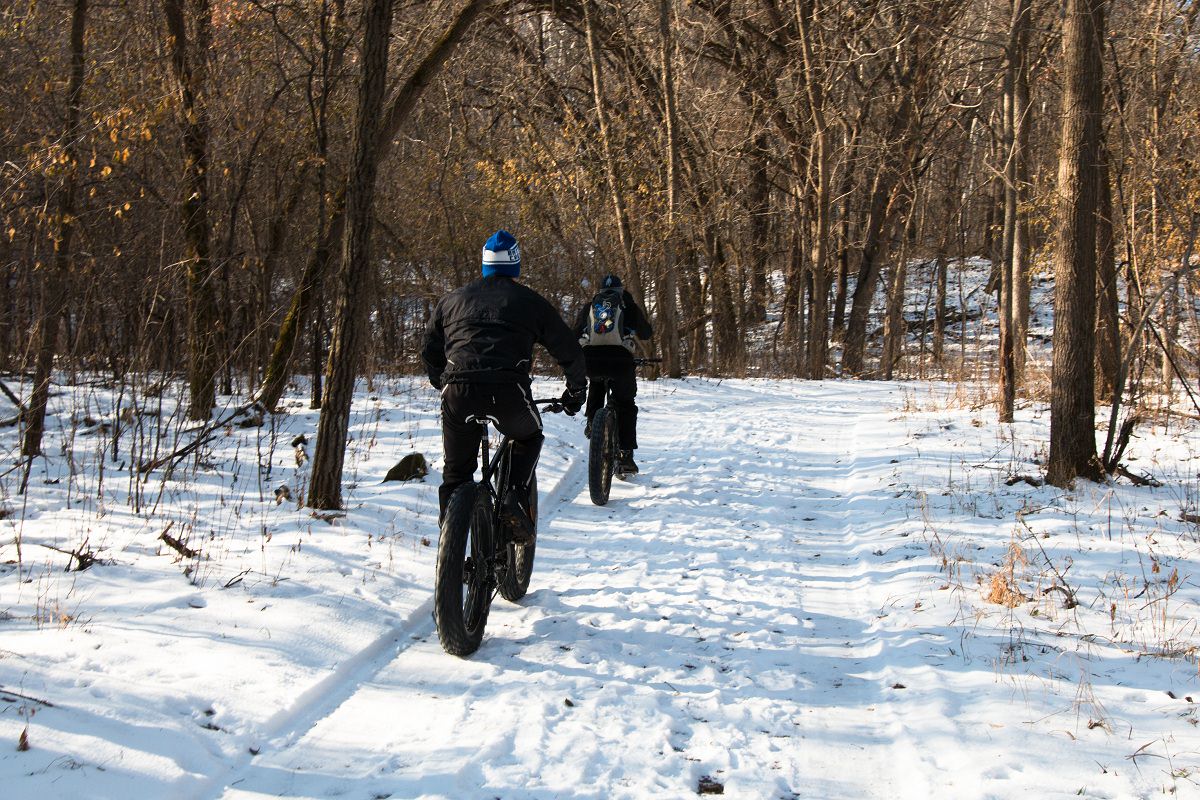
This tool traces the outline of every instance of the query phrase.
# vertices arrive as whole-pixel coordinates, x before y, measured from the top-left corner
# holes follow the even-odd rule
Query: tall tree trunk
[[[729,277],[729,267],[716,226],[709,225],[706,231],[706,248],[709,258],[709,290],[711,301],[713,329],[712,363],[714,373],[740,375],[742,368],[742,346],[738,320],[733,295],[732,282]]]
[[[702,368],[708,360],[708,340],[706,304],[700,271],[697,247],[688,247],[685,252],[686,268],[683,272],[680,287],[681,305],[687,315],[684,320],[684,326],[687,333],[688,351],[688,367],[693,370]]]
[[[220,326],[210,245],[208,164],[209,124],[206,95],[209,51],[211,43],[212,13],[208,0],[189,0],[195,23],[195,42],[189,46],[183,0],[162,0],[167,24],[172,67],[178,87],[182,121],[182,140],[184,155],[181,213],[187,248],[188,364],[190,394],[188,414],[192,420],[209,419],[215,404],[215,384],[219,363]]]
[[[644,305],[644,290],[637,267],[632,230],[625,202],[617,178],[616,164],[612,146],[608,121],[608,115],[603,92],[603,76],[599,48],[595,38],[592,9],[595,0],[583,0],[587,46],[590,63],[595,112],[600,136],[606,177],[614,209],[625,274],[625,280],[634,296]]]
[[[31,398],[23,418],[25,426],[21,451],[23,456],[33,456],[41,453],[54,357],[74,255],[73,243],[76,224],[80,126],[82,95],[85,76],[85,42],[88,7],[87,0],[73,0],[69,45],[69,68],[66,115],[63,133],[62,174],[57,186],[46,194],[55,198],[54,213],[48,223],[52,227],[53,251],[49,264],[41,265],[41,300],[34,339],[37,353]]]
[[[791,228],[788,265],[784,279],[781,308],[783,341],[788,355],[783,361],[785,369],[798,375],[802,374],[804,365],[801,356],[804,334],[801,328],[804,317],[802,302],[803,298],[803,278],[805,270],[803,249],[805,245],[804,229],[802,209],[803,205],[801,188],[798,184],[791,194],[792,209],[790,215],[794,222]]]
[[[745,318],[748,323],[759,324],[766,319],[768,256],[768,240],[770,225],[770,189],[768,167],[769,142],[765,133],[758,133],[752,140],[748,166],[749,182],[747,193],[749,246],[748,251],[748,276],[749,290]]]
[[[831,340],[844,340],[844,335],[846,304],[848,296],[848,278],[850,271],[851,241],[852,237],[851,212],[851,199],[856,169],[845,168],[837,195],[843,199],[838,217],[838,246],[836,290],[834,302]],[[848,164],[853,163],[866,113],[866,106],[860,113],[858,124],[845,136],[843,161]]]
[[[1016,275],[1019,269],[1016,249],[1021,180],[1019,163],[1024,158],[1018,128],[1023,122],[1018,91],[1018,76],[1025,71],[1025,34],[1030,0],[1011,0],[1010,28],[1004,79],[1002,151],[1004,158],[1004,201],[999,294],[1000,341],[999,364],[1000,382],[999,421],[1009,423],[1013,422],[1017,377],[1016,373],[1015,336]]]
[[[658,335],[668,377],[679,378],[682,374],[679,353],[679,337],[677,308],[676,209],[678,198],[678,145],[673,64],[673,40],[671,36],[671,0],[659,0],[659,31],[661,51],[661,74],[663,85],[667,172],[667,221],[663,251],[663,271],[657,283],[659,315]]]
[[[1096,312],[1096,214],[1099,203],[1099,174],[1103,83],[1101,49],[1104,38],[1104,0],[1067,0],[1063,44],[1064,82],[1059,175],[1058,246],[1056,269],[1054,343],[1052,372],[1050,448],[1046,479],[1057,486],[1067,486],[1078,476],[1098,480],[1101,475],[1096,452],[1094,382],[1094,331]]]
[[[948,264],[952,241],[958,226],[957,219],[961,213],[960,198],[961,160],[954,160],[951,169],[951,175],[943,201],[942,231],[939,242],[935,265],[935,291],[933,332],[931,344],[931,352],[935,367],[940,368],[944,356],[945,334],[947,319],[948,281]]]
[[[380,154],[379,133],[387,70],[393,0],[369,0],[364,12],[365,26],[360,77],[358,112],[354,131],[353,160],[346,196],[346,227],[324,394],[312,467],[312,481],[308,501],[311,508],[338,509],[342,507],[341,482],[354,386],[362,354],[367,315],[371,304],[367,292],[371,271],[371,239],[375,182]]]
[[[798,3],[796,16],[805,76],[805,95],[814,132],[815,143],[812,154],[816,174],[810,268],[812,277],[812,289],[808,323],[806,376],[815,379],[823,379],[828,358],[829,330],[829,309],[832,274],[830,259],[831,220],[833,203],[831,181],[832,146],[830,128],[825,112],[826,96],[824,89],[825,70],[817,64],[811,23],[816,14],[815,2]]]
[[[891,284],[888,288],[886,312],[884,326],[884,345],[880,372],[883,380],[892,380],[895,368],[903,354],[903,344],[907,333],[903,315],[907,277],[907,265],[910,237],[908,233],[915,228],[915,213],[910,211],[905,227],[905,234],[902,239],[897,262],[891,273]]]
[[[318,241],[307,261],[299,283],[283,320],[264,374],[263,381],[256,395],[257,402],[269,411],[277,406],[289,379],[293,354],[300,332],[306,321],[310,321],[314,306],[320,303],[321,291],[325,278],[335,257],[335,243],[343,236],[345,228],[345,196],[343,188],[334,199],[332,215],[323,235],[319,235]]]
[[[311,376],[310,409],[320,409],[322,404],[323,388],[323,369],[325,353],[324,347],[326,332],[326,322],[325,303],[318,299],[310,327],[310,370]]]
[[[1031,293],[1031,262],[1032,234],[1026,200],[1031,190],[1030,171],[1030,138],[1032,129],[1028,32],[1033,23],[1029,0],[1020,0],[1026,7],[1022,17],[1021,38],[1019,44],[1021,59],[1016,73],[1014,90],[1015,102],[1014,150],[1017,202],[1013,248],[1013,354],[1014,384],[1019,387],[1023,383],[1028,351]]]
[[[1096,348],[1097,386],[1098,397],[1105,402],[1118,402],[1119,398],[1113,396],[1118,380],[1121,358],[1121,347],[1119,317],[1119,289],[1116,277],[1112,191],[1110,176],[1109,155],[1106,147],[1102,146],[1102,160],[1099,166],[1098,186],[1097,239],[1097,287],[1098,309],[1096,324]]]
[[[844,334],[847,300],[849,296],[848,278],[851,270],[850,261],[852,250],[851,246],[850,191],[845,191],[843,198],[838,223],[838,241],[837,274],[831,337],[835,341],[844,339]],[[847,168],[846,173],[854,172]],[[843,181],[844,189],[847,181]]]

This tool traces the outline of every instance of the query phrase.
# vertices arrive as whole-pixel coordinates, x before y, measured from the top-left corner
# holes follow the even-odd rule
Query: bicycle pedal
[[[506,511],[500,515],[510,542],[516,545],[528,545],[533,543],[536,534],[531,530],[532,525],[527,518],[523,519],[515,513]]]

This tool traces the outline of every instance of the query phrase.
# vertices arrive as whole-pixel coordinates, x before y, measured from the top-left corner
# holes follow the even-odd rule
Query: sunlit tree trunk
[[[608,121],[608,116],[604,95],[603,74],[599,46],[596,40],[593,12],[594,0],[583,0],[586,39],[590,63],[595,115],[602,148],[605,173],[617,227],[625,275],[625,281],[633,295],[640,301],[644,301],[644,294],[635,254],[632,228],[625,202],[618,180]]]
[[[805,95],[814,132],[812,160],[815,174],[814,220],[812,226],[811,259],[809,266],[813,278],[808,321],[806,376],[813,379],[823,379],[828,358],[830,297],[833,279],[830,255],[831,221],[833,206],[831,179],[832,144],[830,127],[826,115],[826,98],[823,69],[818,68],[813,38],[812,22],[817,13],[815,2],[797,3],[797,21],[805,73]]]
[[[312,464],[312,481],[308,501],[311,508],[338,509],[342,507],[341,482],[353,393],[364,344],[366,320],[371,304],[368,288],[371,271],[371,239],[375,184],[380,152],[378,135],[387,71],[393,0],[370,0],[364,11],[365,26],[360,76],[358,111],[354,133],[353,162],[346,198],[346,232],[343,240],[341,268],[337,288],[336,304],[317,441]]]
[[[1094,331],[1096,312],[1096,214],[1099,204],[1099,174],[1103,94],[1101,49],[1104,36],[1104,0],[1068,0],[1064,22],[1062,139],[1059,168],[1058,248],[1056,266],[1054,342],[1051,396],[1051,427],[1047,479],[1057,486],[1067,486],[1077,477],[1099,479],[1101,475],[1096,452],[1094,382]]]
[[[190,419],[207,420],[215,404],[215,384],[220,358],[218,350],[220,325],[211,252],[211,226],[209,216],[209,121],[207,101],[208,60],[212,33],[212,11],[208,0],[189,0],[195,29],[194,42],[189,43],[184,0],[162,0],[168,30],[171,62],[179,93],[184,159],[181,206],[182,224],[186,245],[188,311],[187,316],[190,399],[188,413]]]
[[[679,353],[679,338],[677,304],[676,206],[678,201],[678,146],[673,63],[673,39],[671,35],[671,0],[659,0],[659,33],[664,106],[667,201],[667,215],[664,245],[663,272],[658,283],[658,298],[659,314],[658,337],[668,376],[675,379],[682,375]]]
[[[80,120],[85,72],[85,42],[88,7],[87,0],[73,0],[68,49],[70,54],[66,116],[63,134],[61,177],[53,187],[47,185],[47,196],[55,198],[54,211],[48,222],[52,230],[53,246],[49,264],[40,265],[41,300],[34,339],[37,353],[32,391],[24,419],[25,426],[21,451],[25,457],[41,453],[55,352],[74,254],[74,238],[76,226],[79,161]]]
[[[1114,241],[1113,207],[1108,152],[1104,147],[1098,176],[1099,206],[1097,214],[1097,287],[1098,309],[1096,321],[1096,357],[1098,397],[1105,402],[1116,402],[1113,393],[1118,381],[1121,357],[1121,348],[1119,314],[1119,288],[1117,284]]]

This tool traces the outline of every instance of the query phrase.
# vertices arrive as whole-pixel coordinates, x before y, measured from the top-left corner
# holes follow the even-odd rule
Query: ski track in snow
[[[972,412],[938,406],[946,387],[868,382],[662,381],[641,384],[639,477],[615,484],[607,507],[589,503],[585,447],[579,418],[547,417],[538,555],[529,593],[518,605],[496,598],[481,649],[467,660],[442,653],[431,618],[433,546],[421,541],[436,516],[436,471],[422,484],[377,484],[386,467],[415,444],[440,462],[432,392],[409,405],[360,408],[349,472],[351,511],[330,526],[269,502],[238,517],[220,509],[247,502],[221,472],[215,496],[203,477],[167,486],[169,508],[199,507],[196,530],[212,529],[196,586],[180,578],[179,565],[145,547],[143,534],[106,538],[115,561],[80,574],[92,620],[62,629],[18,628],[0,644],[0,686],[56,702],[27,718],[29,702],[5,697],[0,705],[0,742],[11,742],[28,719],[33,750],[0,755],[0,775],[20,797],[174,798],[240,800],[263,798],[689,798],[706,776],[735,798],[1150,797],[1170,789],[1186,797],[1200,752],[1192,694],[1200,693],[1191,659],[1142,657],[1152,641],[1106,595],[1065,616],[1050,598],[1013,611],[980,602],[971,579],[987,579],[1004,552],[1015,510],[1028,511],[1054,557],[1075,553],[1080,591],[1153,559],[1161,584],[1178,567],[1180,599],[1161,620],[1186,645],[1192,600],[1189,544],[1170,551],[1161,521],[1149,534],[1150,550],[1131,531],[1112,541],[1113,496],[1121,513],[1157,519],[1149,492],[1064,496],[978,477],[996,443]],[[51,501],[33,510],[25,537],[61,543]],[[1107,514],[1113,555],[1089,563],[1080,544]],[[56,589],[39,577],[38,613]],[[305,430],[314,420],[295,414],[289,423]],[[928,392],[934,409],[916,410]]]

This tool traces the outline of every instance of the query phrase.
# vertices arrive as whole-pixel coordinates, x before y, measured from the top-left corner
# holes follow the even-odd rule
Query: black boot
[[[517,490],[510,489],[506,494],[501,507],[501,517],[509,529],[510,538],[513,543],[519,545],[528,545],[533,543],[536,535],[535,525],[530,516],[527,505],[527,501],[523,500]]]
[[[625,450],[620,453],[617,466],[617,473],[624,475],[631,475],[638,474],[639,469],[633,459],[633,454],[632,450]]]

